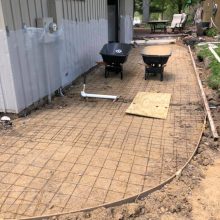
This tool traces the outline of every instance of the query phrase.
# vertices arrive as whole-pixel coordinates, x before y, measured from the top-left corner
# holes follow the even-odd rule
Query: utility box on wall
[[[41,18],[37,18],[36,21],[36,26],[39,28],[49,27],[50,24],[53,23],[53,18],[51,17],[45,17]]]

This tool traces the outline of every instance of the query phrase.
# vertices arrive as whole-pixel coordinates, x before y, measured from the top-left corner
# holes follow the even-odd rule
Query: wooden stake
[[[192,63],[193,61],[193,65],[196,75],[197,79],[201,93],[204,103],[205,107],[208,117],[212,133],[214,140],[218,140],[219,136],[216,129],[213,118],[212,117],[209,105],[203,88],[201,81],[196,65],[192,52],[190,46],[188,46],[191,57]]]

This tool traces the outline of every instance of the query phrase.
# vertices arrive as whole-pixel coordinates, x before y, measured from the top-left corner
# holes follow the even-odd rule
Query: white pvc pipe
[[[212,17],[211,18],[211,23],[212,23],[214,27],[218,29],[217,25],[215,24]]]
[[[62,89],[63,88],[59,88],[59,90],[58,90],[61,97],[65,97],[64,96]]]
[[[209,44],[220,44],[220,42],[203,42],[196,45],[201,46],[203,46]]]
[[[212,53],[218,62],[220,63],[220,58],[213,48],[209,45],[209,49]]]
[[[118,96],[107,95],[93,94],[89,94],[85,92],[85,85],[84,83],[83,90],[82,92],[81,90],[81,96],[85,98],[95,98],[106,99],[117,100],[118,98]]]

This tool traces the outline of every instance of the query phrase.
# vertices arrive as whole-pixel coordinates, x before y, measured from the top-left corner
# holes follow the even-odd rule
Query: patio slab
[[[140,53],[143,47],[134,48],[131,53],[127,62],[124,66],[124,79],[120,80],[119,75],[111,74],[109,78],[104,79],[104,67],[98,67],[88,75],[86,88],[87,92],[122,96],[117,103],[109,100],[85,100],[79,97],[82,87],[82,80],[78,80],[69,90],[65,98],[56,98],[55,104],[50,108],[45,108],[34,112],[26,118],[15,120],[13,130],[0,131],[0,218],[16,218],[36,216],[77,210],[116,201],[142,192],[158,185],[176,173],[188,160],[194,151],[200,136],[205,115],[202,106],[199,89],[188,52],[186,48],[178,45],[171,45],[173,52],[165,70],[163,83],[159,80],[159,76],[144,80],[144,67],[138,64],[142,61]],[[129,115],[125,112],[138,92],[159,92],[172,94],[171,103],[167,119],[163,120]]]

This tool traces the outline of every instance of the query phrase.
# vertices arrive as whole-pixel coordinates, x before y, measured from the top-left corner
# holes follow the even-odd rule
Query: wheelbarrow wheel
[[[121,72],[121,80],[123,80],[123,72]]]
[[[120,70],[121,76],[121,80],[123,80],[123,67],[124,66],[120,65],[121,71]]]
[[[108,76],[108,72],[109,71],[105,70],[105,78],[109,77]]]
[[[146,68],[145,71],[145,79],[146,81],[149,77],[149,73],[150,74]]]
[[[160,82],[161,81],[163,81],[164,77],[163,75],[164,71],[164,67],[162,67],[161,72]]]

